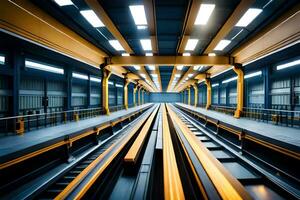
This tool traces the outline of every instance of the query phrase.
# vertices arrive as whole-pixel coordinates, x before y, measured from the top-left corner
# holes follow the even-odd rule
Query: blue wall
[[[176,102],[180,102],[180,94],[178,93],[171,93],[164,92],[160,93],[150,93],[150,99],[149,97],[150,102],[158,103],[159,102],[169,102],[171,103]]]

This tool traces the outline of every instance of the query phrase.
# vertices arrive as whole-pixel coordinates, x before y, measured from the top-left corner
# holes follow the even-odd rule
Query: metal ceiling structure
[[[136,74],[137,82],[139,78],[153,91],[177,92],[192,82],[200,74],[217,74],[229,68],[237,61],[243,64],[257,58],[265,53],[257,47],[255,56],[246,51],[249,41],[254,42],[265,36],[284,22],[291,26],[293,22],[291,18],[299,9],[299,2],[295,0],[256,0],[157,0],[71,0],[71,4],[61,6],[54,0],[30,0],[36,5],[55,19],[101,50],[103,57],[110,57],[106,61],[112,71],[121,76],[129,72]],[[143,6],[147,23],[137,26],[130,10],[130,6]],[[92,10],[104,25],[95,28],[79,13],[84,10]],[[236,26],[239,21],[250,9],[259,10],[259,14],[247,26]],[[204,5],[209,5],[212,9],[211,14],[207,14],[207,21],[200,25],[196,23],[198,12]],[[151,46],[150,50],[144,50],[141,44],[142,39],[150,40]],[[215,50],[221,40],[227,40],[228,44],[224,48]],[[190,39],[197,40],[193,48],[188,50],[187,45]],[[117,50],[110,44],[111,40],[119,42],[121,49]],[[287,38],[274,37],[278,42]],[[281,16],[286,16],[286,19],[290,19],[290,23],[286,22]],[[139,70],[134,69],[133,65],[139,65]],[[190,53],[191,56],[184,56],[183,53]],[[275,49],[274,45],[270,43],[270,48]],[[149,65],[156,68],[150,70]],[[289,41],[293,43],[294,39]]]

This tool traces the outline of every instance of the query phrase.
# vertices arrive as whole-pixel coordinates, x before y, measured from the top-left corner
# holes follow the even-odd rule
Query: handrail
[[[74,192],[77,187],[92,170],[101,162],[103,162],[99,168],[92,176],[88,183],[84,184],[74,196],[72,199],[81,199],[97,179],[105,170],[110,164],[113,160],[121,151],[130,140],[138,131],[144,123],[150,114],[152,112],[150,112],[146,114],[145,113],[144,117],[133,126],[132,125],[132,130],[127,134],[126,134],[115,143],[107,149],[97,158],[91,163],[72,181],[68,185],[68,186],[55,197],[55,200],[59,200],[68,198],[69,195],[73,192]]]
[[[163,172],[164,176],[163,181],[164,179],[164,198],[169,200],[176,199],[185,199],[185,198],[181,181],[178,169],[175,155],[171,137],[169,127],[167,116],[167,112],[164,103],[162,106],[163,136]]]
[[[133,144],[124,158],[124,161],[127,163],[131,163],[135,164],[138,158],[144,143],[147,135],[149,131],[151,125],[154,119],[159,108],[158,106],[153,113],[151,115],[144,126],[143,127],[138,136],[135,140]]]
[[[172,109],[168,106],[167,106],[169,114],[174,124],[178,125],[193,150],[199,161],[205,170],[207,174],[217,190],[222,199],[235,200],[252,199],[248,193],[238,180],[231,175],[225,168],[208,150],[204,145],[180,119]]]

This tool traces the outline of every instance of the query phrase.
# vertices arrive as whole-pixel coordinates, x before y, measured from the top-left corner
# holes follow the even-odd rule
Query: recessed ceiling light
[[[201,4],[194,24],[197,25],[203,25],[207,24],[208,21],[215,7],[215,4]]]
[[[245,79],[251,78],[257,76],[258,76],[262,74],[262,71],[258,71],[250,74],[245,75],[244,78]]]
[[[223,83],[227,83],[232,81],[237,80],[237,76],[230,78],[223,81],[221,82]]]
[[[147,53],[144,55],[149,56],[153,56],[153,53]]]
[[[148,65],[148,70],[152,70],[151,71],[155,70],[155,65]]]
[[[125,57],[127,57],[131,55],[128,53],[122,53],[121,55]]]
[[[212,84],[212,87],[216,87],[220,85],[217,83],[216,84]]]
[[[198,39],[189,39],[187,42],[186,47],[185,45],[185,50],[188,51],[193,51],[195,48],[198,42]]]
[[[146,75],[145,74],[141,74],[140,73],[141,77],[146,78]]]
[[[187,52],[186,52],[181,55],[183,56],[190,56],[191,54]]]
[[[92,26],[97,28],[98,27],[104,27],[104,25],[100,19],[98,17],[93,10],[83,10],[79,12],[81,13],[81,14]]]
[[[207,55],[212,57],[217,55],[214,53],[210,53]]]
[[[73,2],[70,0],[53,0],[60,6],[64,6],[73,5]]]
[[[182,74],[175,74],[175,77],[179,78],[181,75]]]
[[[123,88],[123,85],[119,84],[115,84],[115,86],[119,88]]]
[[[136,65],[132,66],[136,69],[134,70],[140,70],[140,66]]]
[[[280,70],[290,67],[295,66],[300,64],[300,59],[287,63],[279,65],[275,68],[278,70]]]
[[[0,55],[0,64],[5,64],[5,56]]]
[[[146,51],[151,51],[152,49],[151,40],[149,39],[141,39],[140,42],[142,46],[142,48]]]
[[[131,13],[132,16],[136,25],[147,25],[147,23],[144,7],[143,5],[132,5],[130,6],[129,6]]]
[[[119,51],[124,51],[124,49],[118,40],[109,40],[110,45],[116,50]]]
[[[214,49],[214,50],[218,50],[221,51],[222,50],[232,42],[229,40],[221,40]]]
[[[249,25],[262,11],[262,9],[251,8],[246,11],[246,12],[238,22],[236,25],[237,26],[241,27],[245,27]]]
[[[114,83],[112,81],[108,81],[109,86],[110,85],[114,85]]]
[[[157,78],[159,76],[156,74],[152,74],[150,75],[154,78]]]
[[[143,30],[147,29],[147,26],[145,25],[138,25],[137,28],[139,30]]]
[[[177,70],[182,70],[184,66],[183,65],[179,65],[178,67],[177,65]]]
[[[97,82],[99,82],[97,83],[101,82],[101,79],[100,78],[90,77],[90,81]]]
[[[188,74],[188,77],[191,77],[195,74]]]

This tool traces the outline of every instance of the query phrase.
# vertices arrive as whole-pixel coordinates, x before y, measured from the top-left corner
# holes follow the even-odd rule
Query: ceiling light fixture
[[[140,66],[136,65],[132,66],[136,69],[134,70],[140,70],[141,69]]]
[[[246,12],[242,17],[237,23],[235,26],[242,27],[246,27],[259,15],[262,11],[262,9],[252,8],[251,8],[246,11]]]
[[[188,51],[193,51],[195,48],[199,40],[197,39],[189,39],[187,42],[186,47],[185,45],[185,50]]]
[[[95,82],[96,82],[100,83],[101,81],[101,79],[93,77],[90,77],[90,81]]]
[[[252,78],[253,77],[262,75],[262,71],[258,71],[250,74],[245,75],[244,78],[245,79]]]
[[[146,53],[145,56],[153,56],[153,53]]]
[[[186,52],[181,55],[183,56],[190,56],[192,55],[188,52]]]
[[[123,57],[127,57],[131,55],[128,53],[123,53],[121,54]]]
[[[179,78],[180,76],[181,78],[181,74],[175,74],[175,77]]]
[[[214,50],[221,51],[227,46],[231,43],[231,40],[221,40],[214,49]]]
[[[124,49],[118,40],[109,40],[110,45],[116,50],[119,51],[124,51]]]
[[[298,65],[300,64],[300,59],[297,60],[283,64],[277,66],[276,68],[277,70],[281,70],[287,68]]]
[[[0,55],[0,64],[5,64],[5,56]]]
[[[215,4],[201,4],[194,24],[197,25],[206,25],[215,7]]]
[[[176,67],[178,71],[179,70],[182,70],[184,66],[182,65],[180,65]]]
[[[212,84],[212,87],[216,87],[220,85],[217,83],[216,84]]]
[[[73,2],[70,0],[53,0],[60,6],[64,6],[73,5]]]
[[[145,14],[145,10],[143,5],[133,5],[129,6],[131,13],[132,16],[136,25],[147,25],[146,15]]]
[[[147,26],[143,25],[138,25],[137,28],[139,30],[143,30],[147,29]]]
[[[73,72],[72,75],[72,77],[85,80],[88,80],[88,76],[86,75]]]
[[[98,17],[93,10],[83,10],[81,11],[80,12],[80,13],[92,26],[96,28],[100,27],[104,27],[104,25],[100,19]]]
[[[31,68],[33,69],[45,71],[59,74],[64,74],[64,69],[59,68],[43,64],[27,60],[25,60],[25,65],[27,68]]]
[[[208,56],[213,57],[217,55],[214,53],[209,53]]]
[[[195,74],[188,74],[188,77],[191,77]]]
[[[141,39],[140,42],[144,51],[151,51],[152,49],[151,40],[149,39]]]
[[[154,71],[155,69],[155,65],[148,65],[148,70]]]

